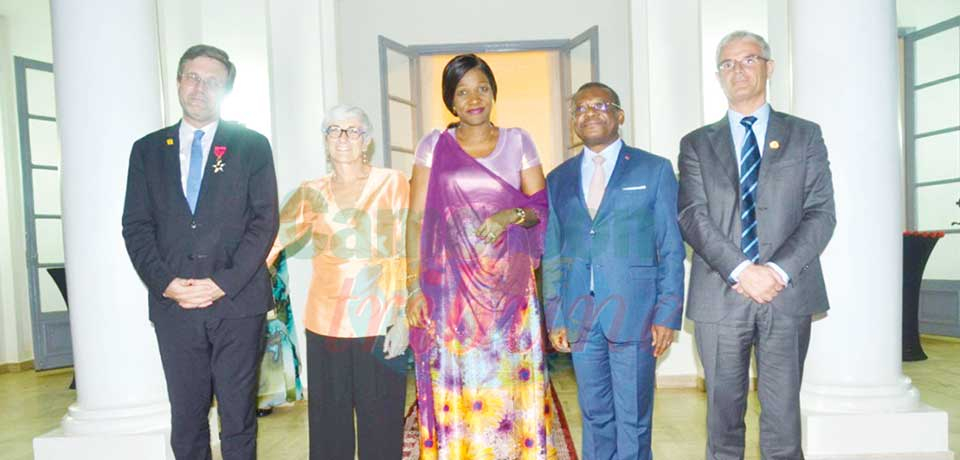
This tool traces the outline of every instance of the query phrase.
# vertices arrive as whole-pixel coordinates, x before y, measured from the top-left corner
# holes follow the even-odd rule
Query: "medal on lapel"
[[[216,162],[212,165],[214,173],[219,173],[223,171],[225,164],[222,159],[225,154],[227,150],[225,146],[214,146],[214,154],[216,157]]]

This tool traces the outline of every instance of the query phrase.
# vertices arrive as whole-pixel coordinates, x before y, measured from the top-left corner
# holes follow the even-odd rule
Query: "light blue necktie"
[[[186,187],[186,196],[192,214],[195,210],[201,183],[203,166],[202,161],[203,156],[202,139],[204,133],[201,129],[194,132],[194,138],[191,147],[190,164]]]
[[[756,117],[748,116],[742,119],[740,123],[746,128],[746,134],[741,151],[740,170],[740,191],[741,199],[740,203],[741,215],[741,251],[755,264],[759,258],[759,249],[756,213],[756,203],[757,189],[761,158],[756,137],[751,127],[756,122]]]

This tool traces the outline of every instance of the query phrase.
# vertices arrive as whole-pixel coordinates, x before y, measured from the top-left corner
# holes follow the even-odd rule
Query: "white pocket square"
[[[644,190],[647,188],[646,185],[640,185],[638,186],[633,186],[623,187],[622,190],[625,191],[640,190]]]

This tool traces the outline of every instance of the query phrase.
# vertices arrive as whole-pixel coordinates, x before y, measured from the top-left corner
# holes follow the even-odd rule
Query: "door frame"
[[[960,29],[960,15],[925,28],[917,30],[899,30],[900,37],[903,41],[903,122],[904,138],[906,223],[907,229],[930,230],[938,230],[950,234],[960,234],[960,228],[918,228],[919,208],[917,201],[917,189],[922,187],[949,184],[960,182],[960,177],[927,181],[916,181],[916,145],[918,139],[960,131],[960,126],[952,126],[926,132],[918,132],[916,124],[916,92],[925,88],[960,79],[960,72],[934,80],[917,84],[916,78],[916,45],[918,41],[951,29]],[[960,206],[960,200],[956,203]]]
[[[68,311],[43,312],[40,288],[40,270],[65,267],[64,262],[39,262],[38,243],[36,225],[37,220],[62,220],[62,214],[37,214],[34,205],[34,196],[33,171],[37,170],[60,171],[59,165],[35,164],[32,159],[30,120],[38,120],[56,123],[56,116],[32,114],[28,105],[27,79],[26,75],[27,69],[53,73],[53,64],[17,56],[14,56],[14,68],[22,180],[26,261],[35,369],[40,370],[64,367],[73,365],[72,345]]]
[[[385,52],[387,48],[395,49],[399,46],[412,59],[415,70],[410,73],[416,77],[410,80],[418,80],[414,89],[419,105],[419,57],[434,55],[472,53],[493,53],[535,51],[556,51],[560,54],[561,88],[562,97],[572,96],[569,67],[569,54],[570,50],[585,42],[591,42],[591,81],[599,81],[599,26],[593,25],[581,33],[569,39],[527,40],[414,45],[403,45],[384,36],[378,36],[380,47],[380,65],[382,118],[384,134],[384,164],[390,168],[393,148],[390,144],[389,96],[387,92]],[[560,110],[559,119],[563,135],[563,159],[571,157],[571,149],[577,145],[570,145],[571,134],[567,111]],[[423,135],[420,120],[416,119],[413,125],[415,130],[414,139],[420,139]]]

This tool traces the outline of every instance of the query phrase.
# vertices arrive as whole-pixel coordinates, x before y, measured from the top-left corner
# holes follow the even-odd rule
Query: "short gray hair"
[[[362,139],[365,141],[372,138],[372,126],[368,116],[364,110],[358,106],[346,105],[341,104],[328,109],[324,117],[322,124],[322,132],[326,133],[327,128],[337,123],[349,120],[355,120],[360,122],[363,133]],[[372,141],[363,154],[366,162],[370,161],[373,155]],[[332,170],[332,164],[328,153],[327,152],[328,170]]]
[[[327,128],[339,122],[350,120],[355,120],[359,121],[364,132],[364,139],[372,137],[372,126],[368,116],[364,110],[358,106],[346,105],[336,105],[328,110],[325,115],[322,125],[322,131],[326,132]]]
[[[760,46],[761,50],[761,57],[767,60],[771,60],[771,52],[770,47],[766,40],[761,36],[755,33],[743,30],[738,30],[730,33],[723,37],[719,43],[716,50],[716,66],[720,64],[722,51],[726,46],[732,42],[742,40],[749,40],[754,42]]]

